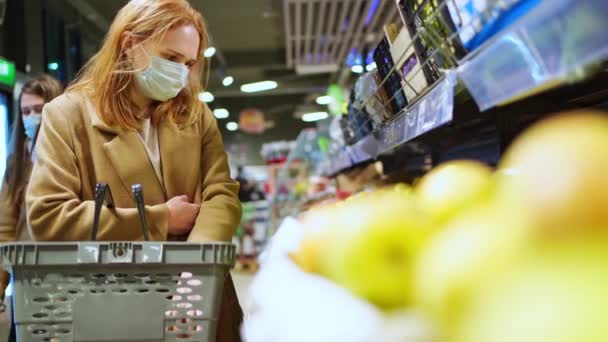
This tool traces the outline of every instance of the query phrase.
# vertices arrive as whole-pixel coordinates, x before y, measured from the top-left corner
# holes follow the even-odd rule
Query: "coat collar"
[[[158,127],[158,135],[161,160],[162,180],[159,180],[149,159],[143,143],[139,136],[138,132],[125,130],[107,125],[96,113],[93,107],[92,126],[102,132],[112,135],[103,145],[104,150],[112,165],[129,193],[133,184],[141,184],[146,198],[154,202],[165,201],[170,197],[181,194],[176,185],[183,183],[184,175],[180,166],[187,162],[197,160],[201,157],[196,153],[201,147],[201,136],[185,132],[168,119],[161,120]]]
[[[88,109],[92,114],[91,116],[92,126],[103,132],[117,135],[125,132],[122,129],[108,125],[100,118],[94,105],[89,100],[87,104]]]

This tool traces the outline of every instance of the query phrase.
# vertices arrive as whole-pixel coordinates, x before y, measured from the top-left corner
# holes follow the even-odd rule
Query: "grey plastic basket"
[[[0,260],[3,267],[12,272],[14,291],[14,313],[19,341],[31,342],[46,341],[96,341],[154,341],[209,342],[215,340],[216,326],[224,280],[235,259],[235,246],[228,243],[207,243],[203,244],[155,242],[77,242],[71,243],[17,243],[0,245]]]

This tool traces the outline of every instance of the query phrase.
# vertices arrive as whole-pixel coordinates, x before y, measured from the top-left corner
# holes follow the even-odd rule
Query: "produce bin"
[[[198,342],[215,341],[216,327],[224,280],[235,260],[235,246],[227,243],[108,242],[76,242],[72,243],[17,243],[0,245],[0,261],[3,267],[11,272],[14,289],[13,304],[18,340],[30,342],[47,341],[165,341]]]

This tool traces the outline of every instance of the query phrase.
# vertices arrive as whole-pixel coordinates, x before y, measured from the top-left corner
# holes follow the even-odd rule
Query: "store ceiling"
[[[311,73],[320,72],[324,70],[336,72],[345,61],[353,63],[364,54],[369,61],[358,60],[356,64],[371,63],[371,53],[380,40],[383,34],[383,25],[388,22],[399,22],[399,10],[392,0],[283,0],[283,16],[285,20],[286,44],[286,57],[287,65],[294,68],[300,73]]]

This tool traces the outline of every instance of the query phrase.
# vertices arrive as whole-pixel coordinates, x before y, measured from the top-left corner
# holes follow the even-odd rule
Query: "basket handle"
[[[149,241],[147,228],[147,224],[145,214],[145,210],[143,192],[143,188],[141,184],[133,184],[132,187],[132,191],[137,207],[139,215],[141,227],[143,235],[145,241]]]
[[[110,188],[107,183],[97,183],[95,190],[95,202],[94,217],[92,231],[91,240],[96,242],[99,226],[100,216],[102,207],[105,201],[107,202],[106,206],[109,208],[114,208],[114,203]]]

